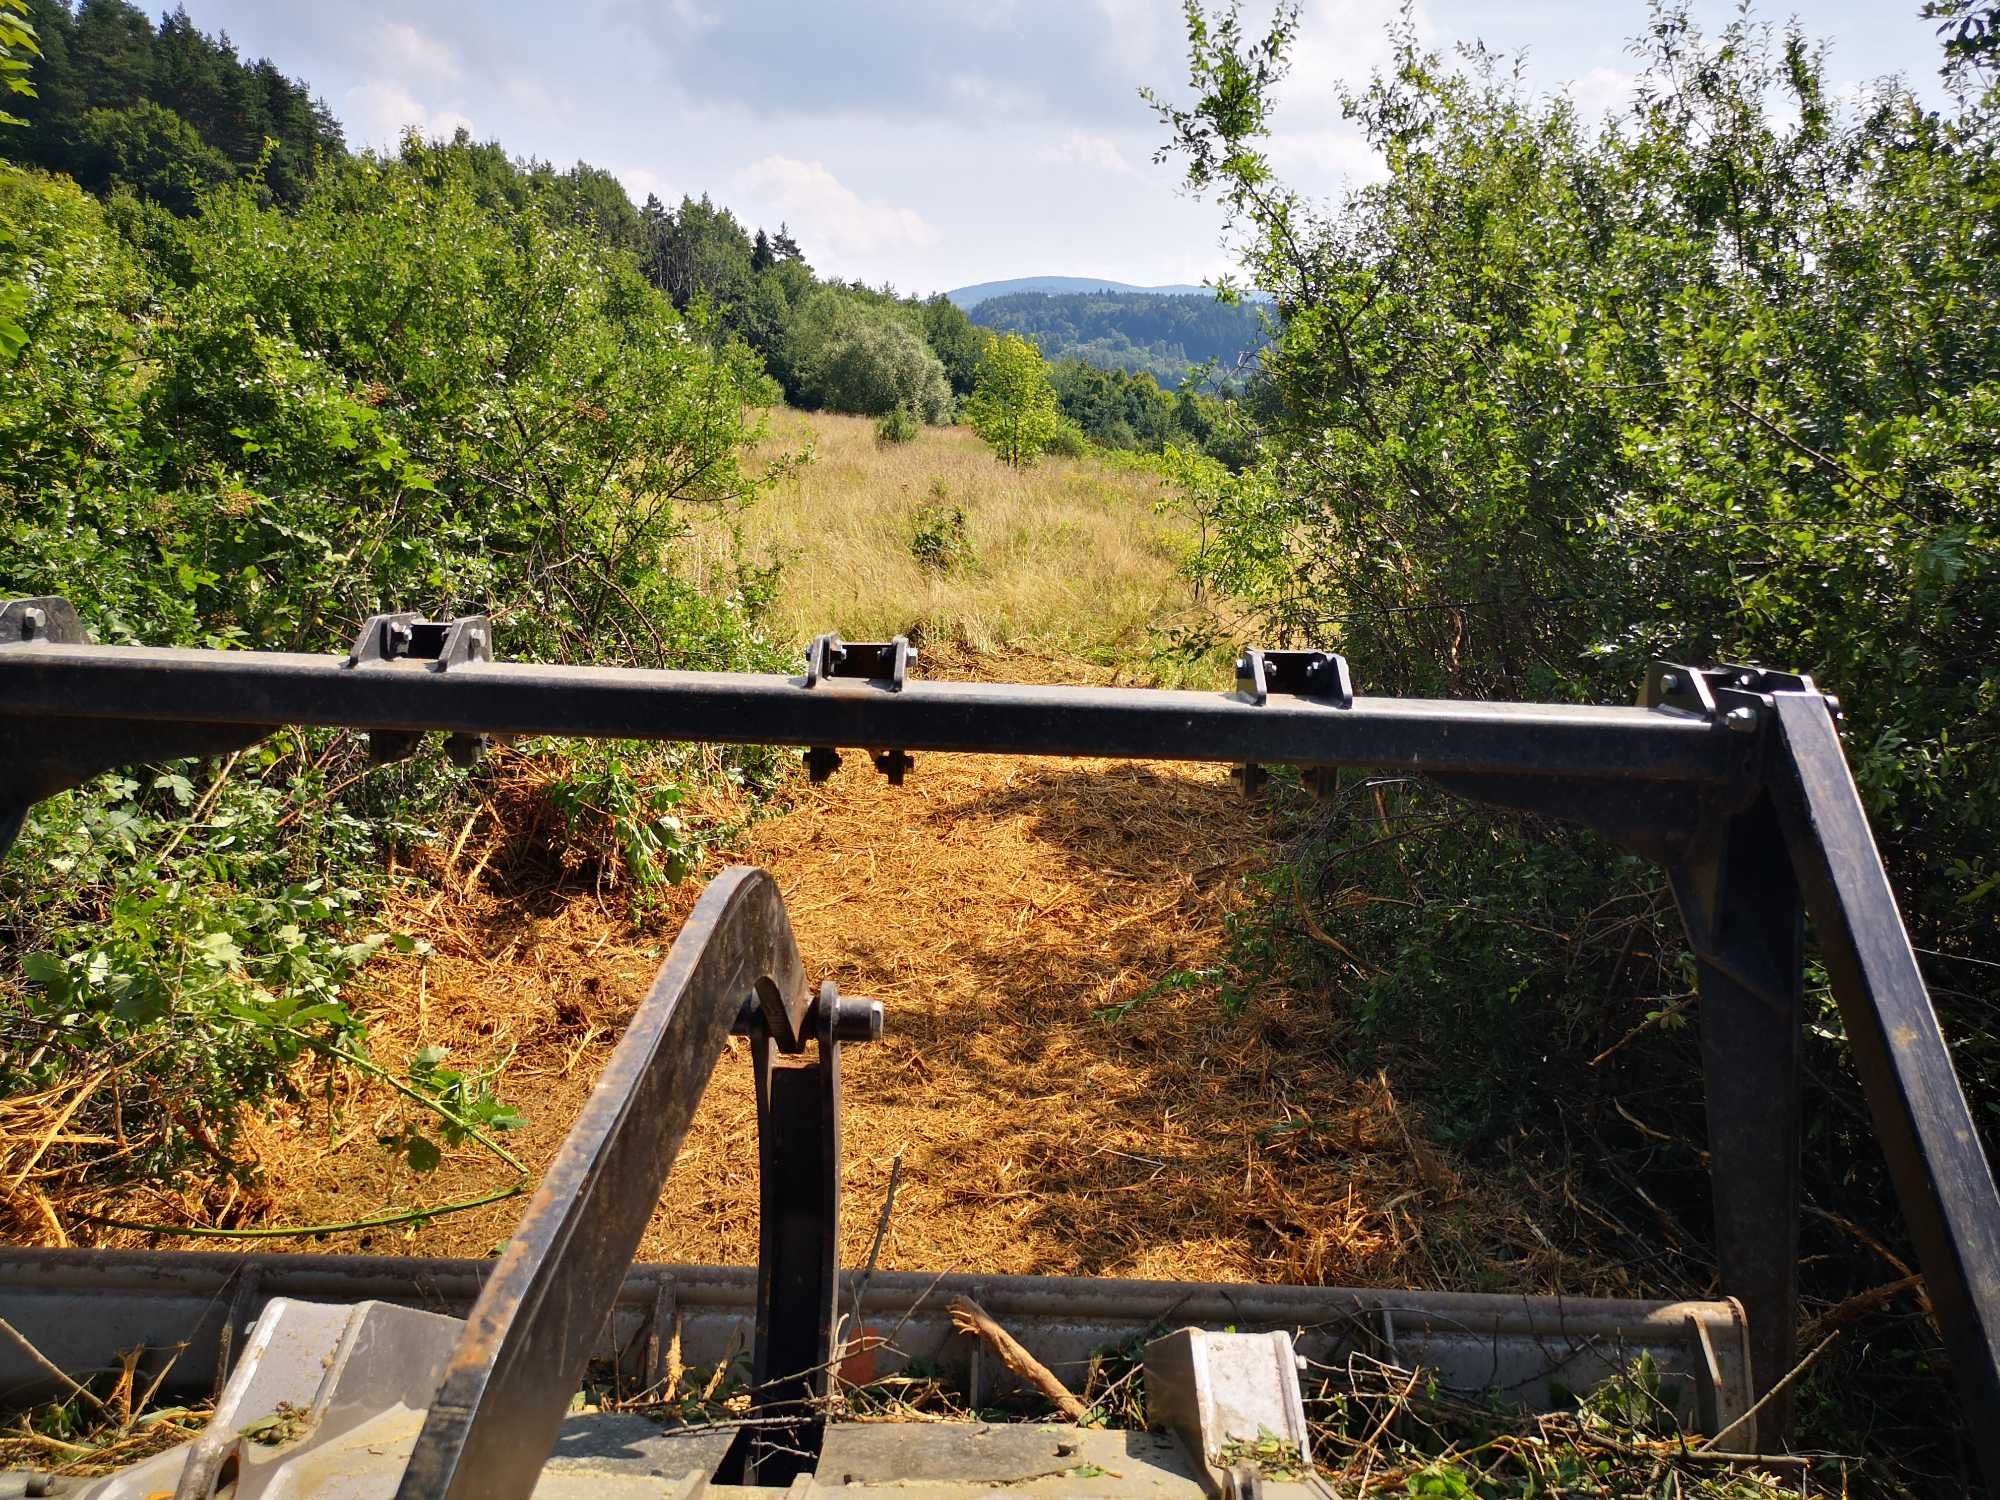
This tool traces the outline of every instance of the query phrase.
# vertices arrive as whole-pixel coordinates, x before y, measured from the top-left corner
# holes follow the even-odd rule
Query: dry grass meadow
[[[894,636],[979,652],[1024,651],[1129,669],[1147,660],[1158,629],[1175,622],[1190,606],[1189,587],[1177,569],[1191,543],[1186,524],[1157,510],[1166,495],[1157,476],[1091,459],[1048,458],[1024,471],[1003,466],[968,427],[929,428],[907,444],[881,444],[870,418],[775,411],[761,461],[807,450],[811,459],[738,518],[707,517],[687,545],[683,563],[706,585],[728,586],[737,549],[751,566],[783,565],[769,628],[776,639],[799,644],[828,629],[854,640],[884,640]],[[934,548],[926,562],[920,532],[950,533],[953,512],[963,516],[962,545]]]

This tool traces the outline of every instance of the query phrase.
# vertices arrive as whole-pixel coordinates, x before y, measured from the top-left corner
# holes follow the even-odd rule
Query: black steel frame
[[[865,748],[900,778],[913,751],[957,751],[1392,769],[1427,775],[1462,796],[1587,823],[1667,869],[1699,965],[1714,1207],[1722,1289],[1746,1305],[1757,1390],[1768,1394],[1792,1366],[1800,1140],[1799,1058],[1804,920],[1809,914],[1990,1484],[2000,1490],[2000,1200],[1836,734],[1837,704],[1803,676],[1744,667],[1654,666],[1634,708],[1356,698],[1345,663],[1327,654],[1245,653],[1235,694],[931,682],[907,678],[908,651],[876,646],[821,646],[810,678],[525,665],[484,661],[484,620],[425,627],[349,657],[92,646],[60,599],[0,605],[0,849],[34,802],[113,767],[240,748],[285,725],[349,726],[395,754],[427,730],[458,737],[541,734],[806,746],[826,766],[838,747]],[[662,1014],[645,1041],[621,1043],[619,1089],[662,1091],[692,1107],[727,1028],[720,998],[696,1022]],[[787,1119],[772,1135],[827,1145],[826,1092],[838,1079],[823,1039],[820,1080],[779,1082],[768,1052],[803,1047],[810,1001],[782,986],[784,1004],[764,1006],[772,1042],[760,1044],[760,1100]],[[686,1123],[677,1110],[629,1171],[630,1211],[591,1274],[600,1281],[623,1269]],[[489,1327],[448,1382],[432,1427],[477,1411],[479,1372],[509,1358],[509,1329]],[[781,1258],[790,1306],[830,1306],[831,1278],[818,1252]],[[601,1084],[565,1153],[607,1149],[598,1117],[630,1101]],[[536,1252],[517,1243],[495,1280],[532,1302]],[[552,1172],[529,1214],[574,1214],[579,1184]],[[798,1149],[765,1159],[766,1251],[772,1251],[774,1170],[812,1177]],[[1783,1442],[1786,1396],[1780,1391],[1760,1411],[1760,1440]],[[595,1329],[556,1328],[570,1365]],[[519,1325],[539,1337],[550,1328],[534,1310]],[[760,1377],[803,1367],[774,1359]]]
[[[810,994],[777,885],[763,870],[736,866],[714,879],[699,899],[471,1310],[398,1489],[399,1500],[502,1500],[532,1494],[706,1087],[731,1032],[749,1035],[756,1076],[763,1234],[753,1362],[752,1413],[724,1467],[729,1481],[783,1486],[812,1466],[820,1447],[834,1341],[839,1169],[839,1053],[843,1037],[869,1034],[830,983]]]

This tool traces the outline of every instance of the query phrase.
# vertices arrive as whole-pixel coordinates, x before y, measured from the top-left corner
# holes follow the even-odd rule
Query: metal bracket
[[[0,644],[30,643],[85,644],[89,639],[74,608],[66,599],[54,596],[0,602]]]
[[[1353,707],[1354,693],[1348,664],[1342,655],[1316,650],[1267,651],[1252,647],[1244,650],[1234,665],[1238,691],[1261,707],[1272,693],[1321,699],[1343,709]]]
[[[1268,651],[1249,646],[1242,651],[1235,664],[1237,691],[1257,706],[1264,706],[1272,693],[1319,699],[1337,708],[1352,709],[1354,697],[1350,668],[1342,655],[1316,650],[1290,650]],[[1259,795],[1269,779],[1264,767],[1250,762],[1231,771],[1246,799]],[[1324,796],[1329,783],[1320,775],[1329,768],[1313,767],[1307,769],[1308,783],[1316,797]]]
[[[817,636],[806,651],[804,686],[810,690],[821,681],[834,678],[863,680],[887,692],[900,693],[907,683],[909,669],[919,656],[906,637],[900,635],[885,643],[843,642],[836,632]],[[841,764],[841,756],[832,746],[813,746],[805,754],[805,764],[812,784],[823,784]],[[872,762],[893,786],[900,786],[913,761],[904,749],[870,751]]]
[[[372,615],[361,627],[345,663],[350,670],[370,663],[408,659],[429,661],[434,671],[444,671],[455,665],[491,660],[491,625],[486,615],[459,616],[448,621],[429,622],[413,611]]]
[[[885,643],[843,642],[837,633],[827,633],[816,637],[806,652],[804,686],[809,689],[824,679],[863,679],[889,692],[901,692],[906,683],[909,668],[917,659],[918,654],[905,637],[900,635]]]
[[[1265,1442],[1289,1448],[1288,1462],[1303,1469],[1310,1464],[1310,1433],[1303,1406],[1298,1360],[1288,1332],[1220,1333],[1189,1326],[1148,1342],[1143,1353],[1148,1418],[1176,1434],[1203,1478],[1208,1493],[1220,1500],[1245,1500],[1262,1492],[1259,1469],[1241,1454]]]
[[[907,771],[914,765],[913,758],[905,750],[897,749],[871,752],[871,759],[877,770],[881,772],[892,786],[902,786]]]
[[[1774,692],[1818,694],[1811,676],[1748,664],[1722,664],[1704,668],[1657,661],[1650,663],[1640,697],[1641,706],[1697,716],[1720,724],[1734,733],[1755,734],[1768,723]],[[1827,707],[1837,723],[1841,717],[1838,700],[1826,695]]]
[[[828,746],[813,746],[804,753],[803,759],[811,784],[820,785],[827,781],[843,762],[838,750]]]
[[[344,663],[349,670],[399,660],[428,661],[431,671],[444,672],[454,666],[491,660],[491,624],[486,615],[465,616],[439,622],[427,621],[414,611],[372,615],[361,627]],[[378,730],[366,734],[370,762],[378,766],[410,758],[421,743],[420,731]],[[482,734],[453,733],[446,737],[446,753],[455,764],[466,767],[476,764],[488,749],[489,737]]]

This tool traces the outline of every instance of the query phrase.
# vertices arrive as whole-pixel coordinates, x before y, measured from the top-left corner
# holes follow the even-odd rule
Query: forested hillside
[[[124,186],[179,211],[190,210],[200,190],[252,174],[280,202],[297,203],[324,159],[345,154],[341,128],[323,102],[269,60],[244,61],[225,38],[204,35],[181,7],[166,15],[156,28],[145,13],[118,0],[89,0],[74,11],[61,0],[30,0],[27,10],[41,49],[32,69],[34,93],[12,101],[25,127],[0,131],[0,153],[12,160],[70,174],[94,192]]]
[[[1264,338],[1258,308],[1246,303],[1227,303],[1210,293],[1170,295],[1136,292],[1019,292],[981,299],[971,309],[972,322],[996,331],[1018,333],[1033,340],[1049,360],[1079,360],[1101,367],[1150,374],[1164,384],[1175,384],[1191,367],[1214,362],[1223,377],[1238,375],[1253,359]]]
[[[819,277],[787,226],[752,227],[704,193],[635,206],[613,174],[582,161],[563,169],[460,131],[449,141],[406,143],[402,157],[446,161],[481,205],[504,217],[531,210],[550,223],[573,226],[607,251],[625,257],[716,345],[734,344],[755,358],[787,404],[880,417],[888,438],[951,419],[970,395],[989,335],[944,295],[921,299],[880,287]],[[25,166],[66,174],[106,201],[132,241],[160,253],[177,234],[161,216],[199,218],[209,194],[240,184],[259,201],[297,208],[320,177],[346,178],[356,165],[327,106],[270,61],[244,62],[226,37],[203,34],[182,8],[155,23],[127,0],[29,0],[41,53],[32,61],[33,93],[15,96],[24,125],[0,131],[0,154]],[[1122,315],[1112,299],[1048,299],[1061,319],[1036,311],[1027,320],[1055,331],[1038,340],[1052,359],[1154,374],[1158,382],[1106,392],[1100,379],[1081,371],[1060,376],[1065,441],[1157,451],[1169,441],[1189,442],[1228,458],[1231,442],[1208,442],[1225,415],[1214,393],[1178,400],[1161,394],[1193,364],[1213,358],[1233,370],[1256,318],[1203,297],[1139,299]],[[1123,321],[1140,343],[1115,331]]]
[[[1029,292],[1057,294],[1082,293],[1139,293],[1206,296],[1210,293],[1204,286],[1184,283],[1155,286],[1139,286],[1110,279],[1068,276],[1032,276],[972,284],[952,289],[945,294],[954,303],[969,310],[989,298]]]

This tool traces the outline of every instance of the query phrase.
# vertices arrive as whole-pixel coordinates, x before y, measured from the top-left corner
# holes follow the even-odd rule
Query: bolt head
[[[1659,680],[1659,688],[1662,693],[1670,695],[1676,693],[1681,690],[1682,682],[1681,674],[1672,670],[1661,673]]]
[[[1731,709],[1725,714],[1723,722],[1732,731],[1738,733],[1754,733],[1759,728],[1760,716],[1756,710],[1747,706],[1740,706]]]
[[[19,616],[22,639],[28,641],[39,639],[46,633],[47,623],[46,612],[38,607],[30,607],[23,610]]]

